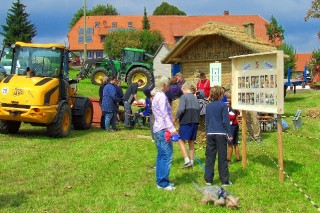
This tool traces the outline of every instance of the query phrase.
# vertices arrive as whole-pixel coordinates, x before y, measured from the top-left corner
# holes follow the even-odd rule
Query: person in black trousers
[[[206,130],[207,141],[206,148],[206,158],[204,179],[205,179],[207,185],[211,185],[214,177],[214,170],[215,160],[218,152],[218,166],[219,176],[223,186],[228,186],[232,184],[229,180],[229,174],[227,156],[227,149],[228,139],[233,140],[231,133],[229,116],[227,104],[221,101],[224,94],[223,89],[219,86],[215,86],[211,88],[210,94],[210,98],[211,102],[207,105],[206,110],[205,118]]]
[[[101,83],[101,86],[99,88],[99,104],[102,109],[103,90],[107,83],[108,79],[108,78],[109,77],[105,76],[100,79]],[[103,112],[102,113],[100,120],[100,125],[101,129],[105,129],[105,116]]]

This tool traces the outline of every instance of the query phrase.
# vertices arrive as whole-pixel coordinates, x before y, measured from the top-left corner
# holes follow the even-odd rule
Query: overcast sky
[[[170,4],[176,6],[181,10],[185,11],[189,15],[218,15],[223,14],[223,11],[228,10],[231,15],[259,15],[269,21],[273,14],[285,30],[285,41],[293,46],[297,52],[311,52],[315,49],[320,48],[320,43],[317,37],[317,31],[320,31],[319,19],[316,20],[312,19],[307,22],[303,21],[307,11],[311,5],[311,0],[213,0],[199,0],[195,1],[189,0],[166,0]],[[83,6],[85,0],[20,0],[26,7],[26,12],[30,14],[29,19],[36,26],[37,32],[37,36],[33,38],[33,42],[46,43],[58,43],[66,45],[68,44],[67,36],[69,23],[74,14]],[[92,0],[87,0],[87,9],[91,9],[98,4],[110,4],[114,6],[121,15],[130,15],[143,14],[144,7],[146,7],[148,15],[152,15],[152,11],[164,1],[160,0],[116,0],[112,1]],[[0,24],[4,25],[8,10],[16,0],[1,0],[0,15]],[[0,35],[0,42],[3,39]],[[1,32],[3,27],[0,27]]]

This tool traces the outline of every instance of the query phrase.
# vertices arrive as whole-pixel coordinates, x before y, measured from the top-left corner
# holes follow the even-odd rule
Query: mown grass
[[[231,212],[226,208],[200,204],[201,195],[194,188],[192,181],[197,182],[200,186],[204,185],[203,175],[205,171],[199,163],[192,169],[180,169],[183,159],[177,144],[174,144],[174,158],[170,176],[171,180],[176,184],[177,190],[170,192],[158,190],[155,185],[155,171],[149,167],[155,164],[156,151],[155,144],[151,142],[149,129],[144,127],[126,131],[120,123],[121,132],[107,133],[97,128],[93,128],[87,131],[80,131],[72,130],[69,137],[61,139],[53,139],[46,136],[46,130],[41,127],[32,127],[24,124],[17,135],[0,135],[0,211],[5,212],[154,212]],[[251,142],[247,144],[248,161],[246,169],[242,169],[241,164],[234,163],[230,165],[231,180],[234,184],[228,188],[235,196],[239,196],[241,208],[237,212],[316,212],[315,208],[288,178],[282,184],[278,179],[278,169],[273,160],[277,163],[278,155],[277,132],[262,132],[263,142],[259,144]],[[292,118],[285,118],[291,127],[283,134],[284,150],[284,169],[303,192],[310,196],[313,201],[320,204],[320,180],[319,176],[320,166],[318,162],[320,143],[318,131],[320,124],[319,119],[303,117],[303,128],[293,131]],[[301,93],[295,94],[289,93],[285,100],[285,115],[294,115],[297,109],[302,109],[304,116],[306,109],[312,106],[316,106],[320,96],[319,91],[308,91]],[[203,164],[205,160],[204,144],[197,144],[196,156]],[[83,86],[86,80],[79,83],[79,91],[86,91]],[[220,185],[217,174],[213,184]],[[90,85],[90,90],[97,92],[97,87]]]

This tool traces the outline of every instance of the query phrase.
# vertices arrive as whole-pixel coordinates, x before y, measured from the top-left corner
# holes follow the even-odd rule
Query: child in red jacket
[[[229,164],[231,163],[231,159],[233,151],[233,149],[235,150],[236,158],[236,162],[240,162],[240,155],[238,143],[239,127],[238,120],[237,122],[237,117],[239,113],[239,111],[231,108],[231,94],[230,92],[226,94],[228,102],[227,101],[228,107],[229,115],[231,132],[233,137],[233,140],[229,140],[228,143],[228,149],[227,160]]]

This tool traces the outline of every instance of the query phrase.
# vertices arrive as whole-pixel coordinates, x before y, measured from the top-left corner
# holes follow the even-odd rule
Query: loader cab
[[[18,42],[12,46],[13,52],[13,61],[11,69],[11,74],[26,75],[27,68],[31,68],[30,69],[34,76],[39,77],[56,77],[63,76],[63,72],[64,68],[63,66],[65,51],[65,47],[61,45],[55,44],[38,44]]]

